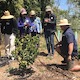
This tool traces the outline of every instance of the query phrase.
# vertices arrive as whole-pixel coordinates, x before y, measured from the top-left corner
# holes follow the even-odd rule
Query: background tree
[[[68,0],[69,11],[70,15],[70,20],[72,24],[72,27],[76,29],[79,29],[80,21],[80,0]]]
[[[4,10],[9,10],[11,13],[12,14],[16,16],[16,18],[19,14],[20,8],[24,7],[24,6],[23,2],[24,4],[23,0],[2,0],[4,1],[0,1],[0,7],[1,11],[0,9],[1,14]]]
[[[54,0],[39,0],[40,2],[41,14],[43,20],[43,17],[45,13],[45,7],[48,5],[53,6],[54,2]]]
[[[67,0],[68,2],[68,7],[69,5],[68,10],[63,10],[59,9],[60,1],[61,0],[1,0],[0,3],[0,16],[1,16],[3,11],[9,9],[11,13],[12,14],[16,16],[17,18],[19,16],[20,10],[23,6],[29,13],[31,9],[33,9],[38,13],[36,14],[42,18],[42,21],[45,13],[45,8],[47,5],[51,5],[53,7],[53,11],[57,17],[57,21],[61,19],[61,18],[65,18],[69,19],[72,23],[73,25],[71,26],[75,27],[79,27],[78,26],[76,26],[80,24],[80,0]],[[55,7],[54,5],[55,1],[57,3]]]

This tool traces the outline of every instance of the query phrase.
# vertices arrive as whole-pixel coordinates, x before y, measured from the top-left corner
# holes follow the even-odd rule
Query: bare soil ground
[[[18,73],[20,73],[18,70],[18,65],[19,65],[17,61],[16,60],[12,61],[9,61],[11,62],[5,61],[8,63],[6,63],[3,65],[1,66],[0,64],[0,80],[80,80],[80,71],[76,72],[67,71],[64,63],[63,65],[61,62],[63,59],[55,50],[55,52],[53,57],[47,57],[47,51],[45,47],[45,43],[44,38],[41,38],[40,44],[41,44],[39,49],[40,53],[36,59],[34,63],[34,64],[29,66],[29,70],[28,68],[25,72],[24,70],[25,74],[26,75],[22,76]],[[4,56],[4,46],[0,46],[1,56]],[[11,72],[9,72],[11,68],[12,69],[14,70]]]

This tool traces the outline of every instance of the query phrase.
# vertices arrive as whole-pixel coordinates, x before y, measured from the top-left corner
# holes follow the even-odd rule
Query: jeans
[[[54,33],[47,32],[49,33],[45,33],[46,44],[48,52],[49,53],[50,53],[54,54]]]

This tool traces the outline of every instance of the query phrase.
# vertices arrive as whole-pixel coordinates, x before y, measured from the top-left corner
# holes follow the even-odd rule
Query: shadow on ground
[[[40,63],[49,71],[55,74],[55,76],[63,76],[67,78],[64,80],[72,80],[72,78],[74,75],[72,72],[67,70],[66,64],[46,64],[42,62]],[[61,79],[60,78],[60,80],[61,80]],[[62,78],[62,80],[63,80],[63,79]]]
[[[47,69],[49,69],[53,67],[54,68],[58,69],[58,68],[63,70],[67,70],[67,66],[66,63],[62,64],[46,64],[43,62],[39,60],[42,66],[43,66]]]
[[[6,57],[0,57],[0,67],[2,67],[9,64],[9,59]]]
[[[9,71],[10,75],[15,75],[19,76],[19,78],[15,80],[24,80],[32,75],[34,72],[34,71],[30,69],[32,68],[24,69],[26,70],[21,70],[17,68],[13,69],[12,69]]]
[[[66,64],[47,64],[46,67],[54,67],[59,68],[63,70],[67,70]]]
[[[44,52],[40,52],[39,55],[42,56],[47,56],[48,54]]]

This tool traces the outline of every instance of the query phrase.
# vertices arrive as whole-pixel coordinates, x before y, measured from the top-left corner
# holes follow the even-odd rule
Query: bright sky
[[[67,10],[68,8],[67,4],[67,0],[54,0],[56,1],[56,5],[58,5],[58,1],[59,3],[60,1],[59,8],[63,10]]]
[[[67,0],[60,0],[60,9],[67,10],[68,8],[67,4]]]

